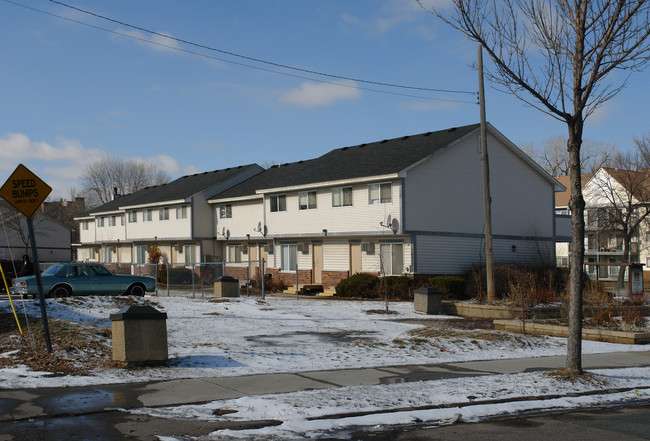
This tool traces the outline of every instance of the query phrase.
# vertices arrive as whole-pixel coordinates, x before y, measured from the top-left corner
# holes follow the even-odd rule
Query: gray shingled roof
[[[131,194],[121,196],[114,200],[88,211],[88,213],[99,213],[104,212],[117,211],[120,207],[154,203],[184,199],[209,188],[232,177],[250,167],[256,167],[255,163],[247,165],[218,170],[191,175],[187,175],[179,178],[169,183],[145,188]]]
[[[209,199],[226,199],[254,195],[256,190],[312,184],[322,182],[368,177],[396,173],[403,170],[474,131],[480,128],[479,123],[466,126],[387,140],[332,150],[319,158],[274,166],[238,185],[216,195]]]

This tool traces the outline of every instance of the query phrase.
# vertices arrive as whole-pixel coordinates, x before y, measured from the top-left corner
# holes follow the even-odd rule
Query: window
[[[368,189],[369,204],[372,205],[377,204],[392,203],[392,196],[391,183],[383,183],[381,184],[369,184]]]
[[[108,217],[108,226],[110,226],[111,227],[116,225],[116,216],[113,215]]]
[[[102,248],[102,261],[105,263],[111,263],[112,259],[112,247],[108,246]]]
[[[184,254],[185,264],[188,265],[195,263],[196,246],[194,245],[185,245],[184,248]]]
[[[104,217],[101,217],[97,218],[97,226],[100,227],[104,227]]]
[[[269,197],[270,203],[270,210],[271,212],[275,212],[286,211],[286,195],[274,195]]]
[[[131,223],[136,223],[137,221],[137,212],[135,211],[129,211],[128,214],[128,222]]]
[[[559,267],[565,267],[565,268],[569,266],[568,263],[568,257],[557,257],[556,260],[556,266]]]
[[[232,218],[232,207],[231,203],[226,205],[220,205],[219,208],[219,216],[221,219]]]
[[[297,271],[297,244],[282,244],[281,247],[281,271]]]
[[[163,207],[159,208],[159,220],[163,221],[165,220],[169,220],[169,208],[167,207]]]
[[[299,192],[299,210],[315,209],[317,208],[316,195],[317,195],[316,191],[309,191],[305,192]]]
[[[186,219],[187,217],[187,206],[185,205],[181,205],[183,206],[177,206],[176,209],[176,219]]]
[[[240,245],[229,245],[227,248],[227,261],[233,263],[240,263],[241,261],[242,250],[242,246]]]
[[[85,231],[88,230],[88,221],[82,221],[81,224],[81,229]]]
[[[353,206],[352,199],[352,187],[338,187],[332,189],[332,207]]]
[[[393,243],[395,244],[380,244],[380,263],[383,270],[383,274],[388,275],[401,275],[403,270],[403,244]]]
[[[144,264],[146,261],[146,247],[143,245],[136,245],[135,250],[135,262],[139,264]]]
[[[119,216],[120,224],[120,226],[123,226],[125,223],[125,215],[123,214]]]
[[[95,260],[97,259],[97,255],[96,250],[95,248],[90,248],[89,251],[89,260]]]
[[[148,222],[152,221],[152,210],[150,209],[144,209],[143,212],[143,222]]]

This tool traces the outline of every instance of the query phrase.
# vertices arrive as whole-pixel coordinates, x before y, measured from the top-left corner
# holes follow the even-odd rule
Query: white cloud
[[[171,34],[164,32],[158,32],[162,35],[146,34],[137,30],[128,30],[120,29],[115,32],[119,32],[120,36],[114,38],[121,40],[127,38],[130,40],[134,40],[138,43],[150,49],[157,51],[176,51],[182,48],[181,47]]]
[[[337,101],[346,100],[355,100],[361,98],[361,93],[355,82],[349,81],[344,81],[337,83],[315,83],[303,82],[299,88],[288,91],[280,97],[280,101],[294,104],[305,107],[317,107],[330,105]]]

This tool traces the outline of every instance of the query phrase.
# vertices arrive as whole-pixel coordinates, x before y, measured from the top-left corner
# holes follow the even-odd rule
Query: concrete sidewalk
[[[142,407],[171,406],[250,396],[349,386],[364,386],[472,376],[519,373],[564,368],[566,356],[533,358],[461,362],[440,364],[396,366],[309,372],[264,374],[235,377],[216,377],[148,382],[57,388],[19,389],[0,389],[0,421],[7,421],[66,415],[81,415],[113,410],[118,408],[127,409]],[[583,355],[583,368],[588,369],[650,366],[650,351]]]

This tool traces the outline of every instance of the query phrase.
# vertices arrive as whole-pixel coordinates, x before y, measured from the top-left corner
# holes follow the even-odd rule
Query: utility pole
[[[495,290],[493,264],[492,239],[491,216],[491,205],[488,155],[485,101],[483,66],[482,53],[482,46],[478,45],[478,52],[479,91],[480,118],[481,130],[481,144],[483,176],[484,208],[485,242],[487,289],[487,301],[493,301],[496,299]]]

